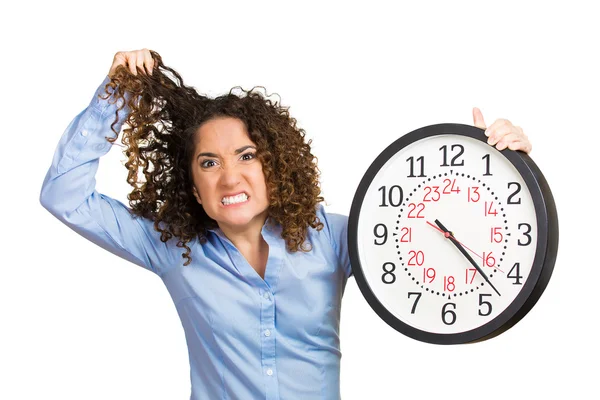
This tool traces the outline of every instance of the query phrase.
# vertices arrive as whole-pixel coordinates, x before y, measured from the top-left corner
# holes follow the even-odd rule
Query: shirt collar
[[[282,229],[281,225],[275,222],[271,217],[267,217],[261,231],[264,237],[271,236],[280,236]],[[209,232],[211,232],[224,239],[228,239],[227,238],[221,229],[217,226],[218,227],[206,229]]]

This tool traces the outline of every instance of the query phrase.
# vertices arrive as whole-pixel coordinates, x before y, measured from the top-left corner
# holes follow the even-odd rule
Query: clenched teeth
[[[224,197],[221,202],[223,203],[221,204],[227,205],[239,203],[247,201],[248,197],[245,193],[242,193],[235,196],[228,197]]]

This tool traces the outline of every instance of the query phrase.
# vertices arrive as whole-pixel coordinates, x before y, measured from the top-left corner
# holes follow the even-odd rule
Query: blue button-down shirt
[[[312,246],[312,251],[291,253],[286,250],[280,227],[270,229],[266,223],[261,232],[270,247],[264,281],[233,244],[218,228],[208,233],[208,243],[200,244],[197,239],[188,244],[192,250],[192,263],[184,267],[183,249],[175,246],[176,237],[163,244],[151,220],[133,216],[124,204],[95,190],[95,175],[101,158],[112,146],[104,137],[115,137],[110,128],[118,105],[98,98],[108,80],[107,76],[87,108],[75,117],[64,132],[56,149],[52,163],[43,183],[40,198],[42,205],[60,220],[81,235],[109,251],[157,274],[164,282],[175,304],[184,329],[189,351],[191,386],[191,399],[320,399],[340,399],[340,352],[339,329],[342,294],[351,271],[347,247],[347,216],[327,213],[321,205],[317,214],[325,228],[319,232],[309,227],[307,239]],[[121,117],[115,128],[119,131],[125,118]]]

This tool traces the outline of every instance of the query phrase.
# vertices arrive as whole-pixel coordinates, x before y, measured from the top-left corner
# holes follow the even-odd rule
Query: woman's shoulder
[[[323,225],[323,232],[332,242],[337,243],[341,238],[347,234],[348,216],[340,213],[328,211],[323,203],[319,203],[316,212],[316,216]]]
[[[352,272],[350,264],[348,249],[348,216],[340,213],[327,211],[323,204],[319,204],[317,211],[317,216],[323,224],[323,228],[321,231],[322,237],[326,237],[335,252],[339,261],[339,264],[345,272],[346,277],[350,276]]]

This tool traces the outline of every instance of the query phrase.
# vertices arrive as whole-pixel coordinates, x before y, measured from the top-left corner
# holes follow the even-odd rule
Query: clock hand
[[[499,296],[501,296],[499,292],[489,280],[487,276],[483,271],[467,252],[463,246],[454,236],[449,230],[445,228],[443,224],[438,220],[436,218],[435,222],[439,227],[444,234],[444,236],[452,241],[452,242],[467,259],[478,271],[482,275],[485,280],[493,289]]]

